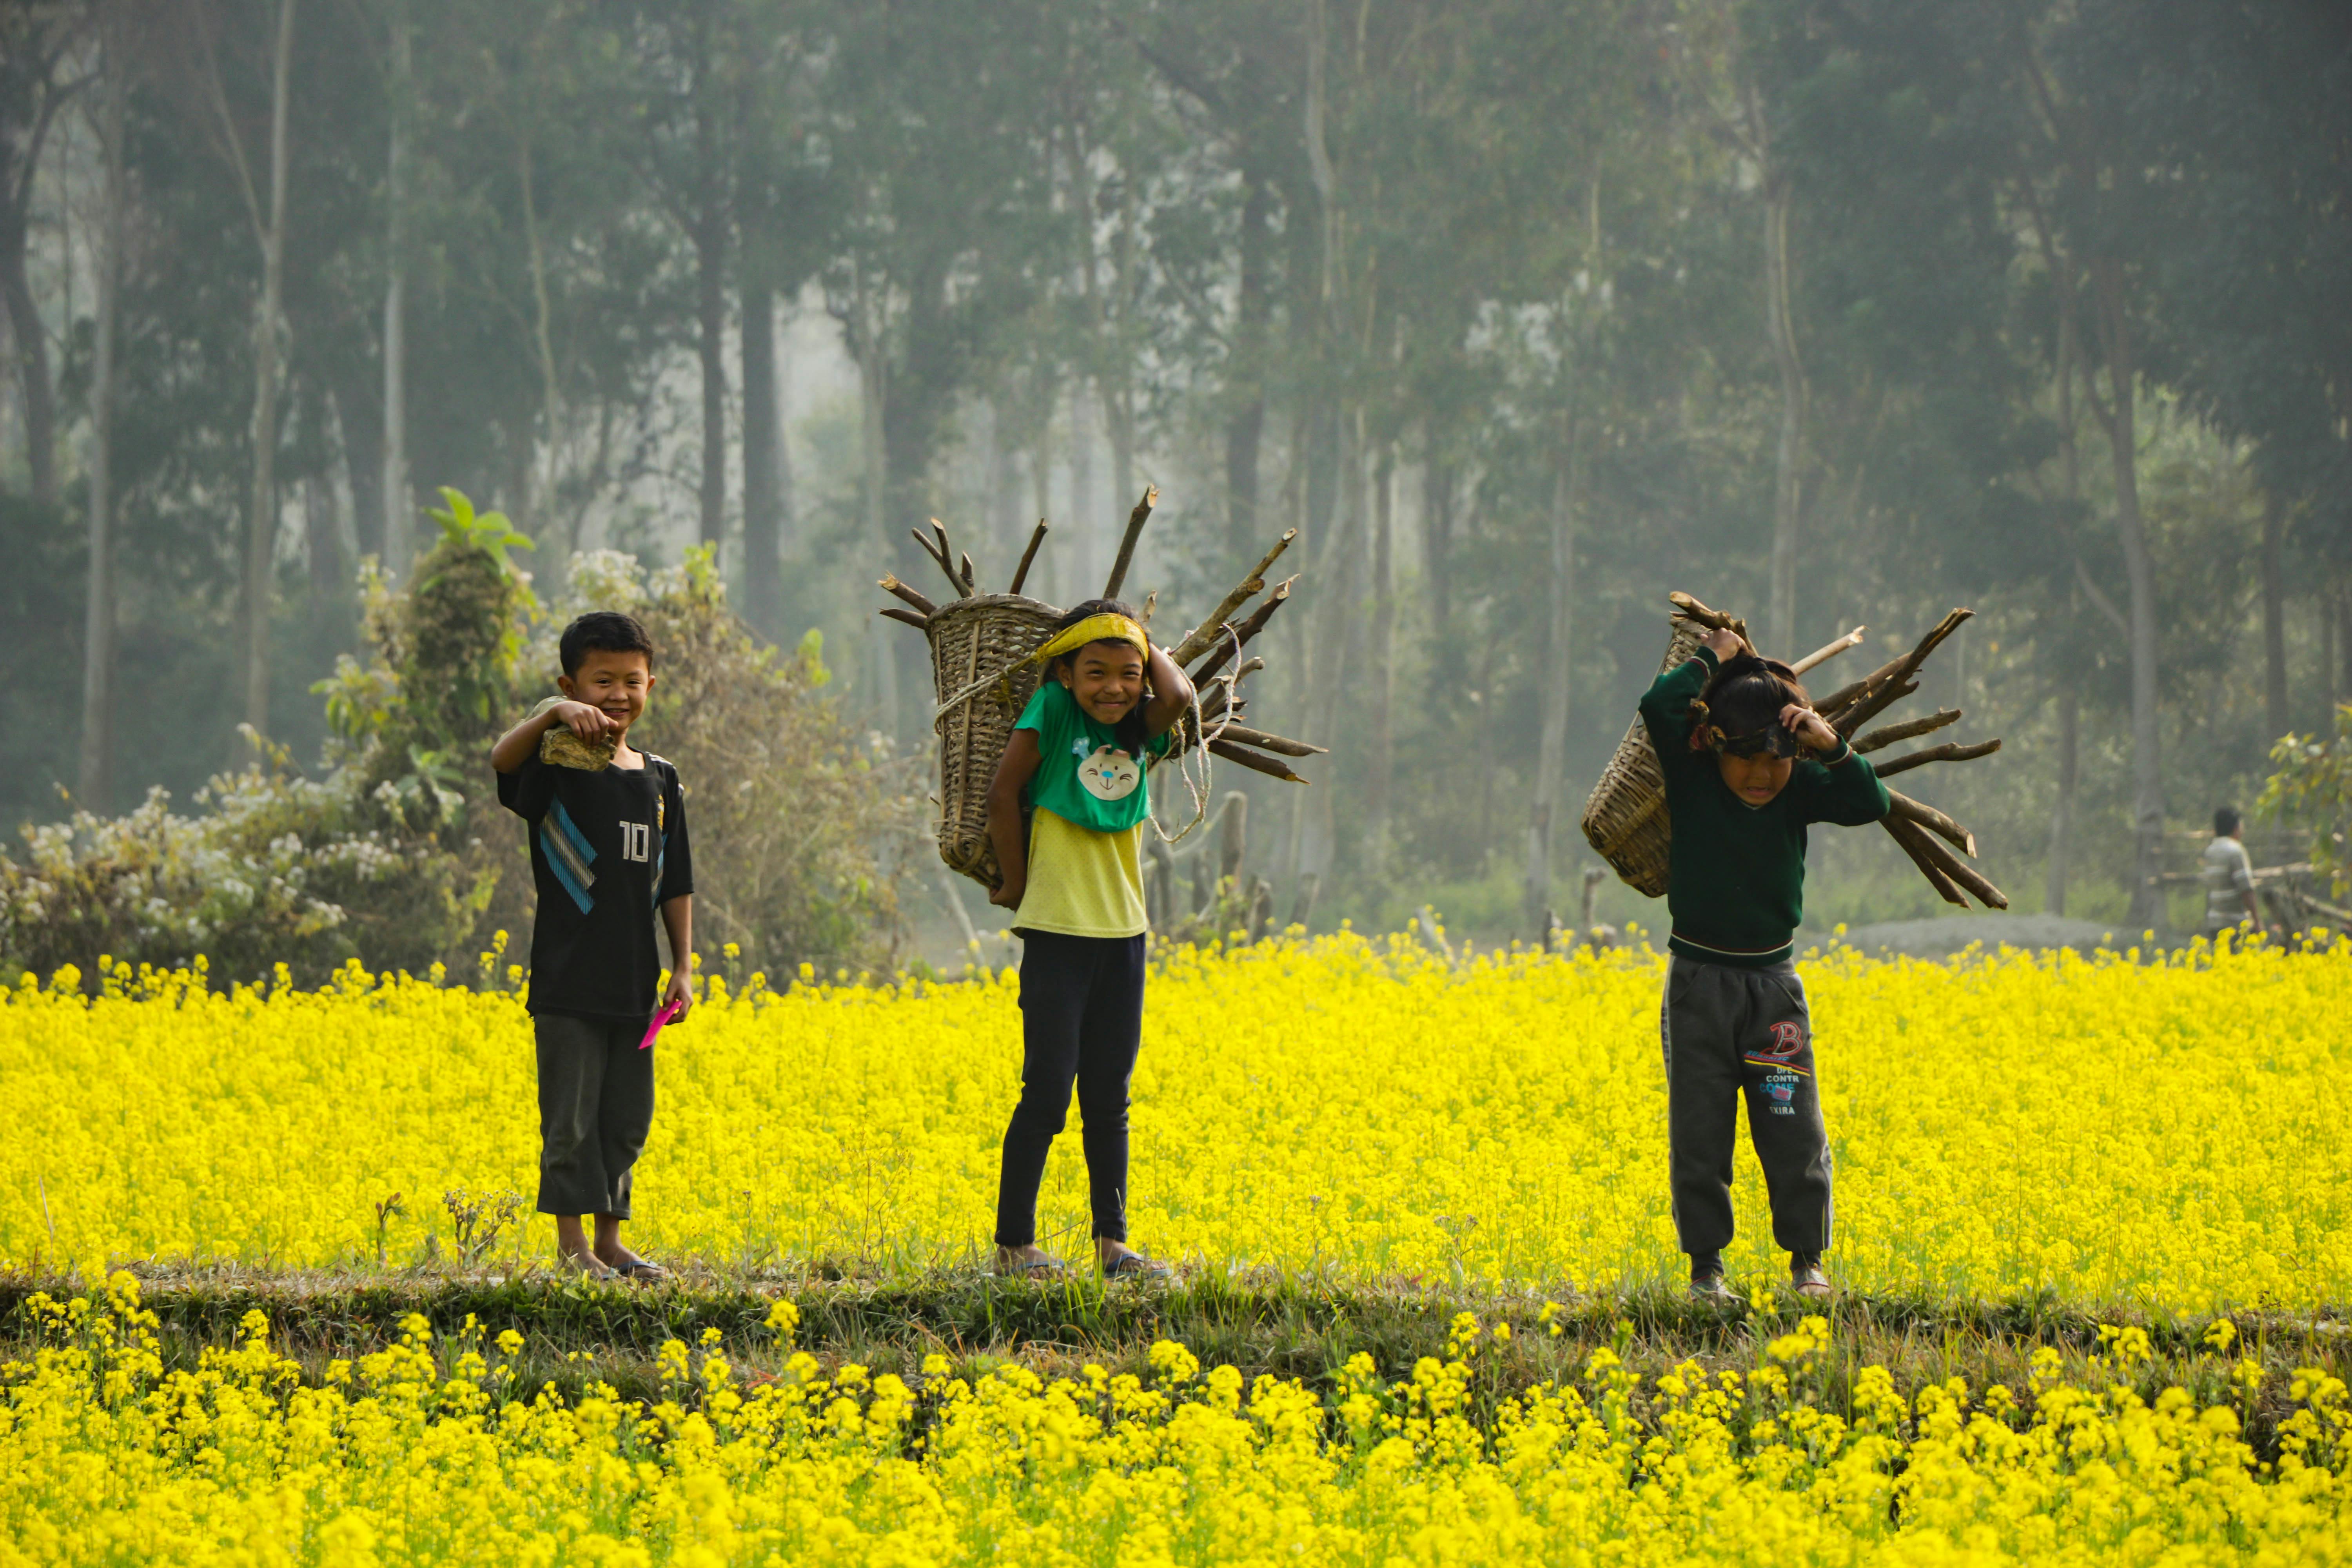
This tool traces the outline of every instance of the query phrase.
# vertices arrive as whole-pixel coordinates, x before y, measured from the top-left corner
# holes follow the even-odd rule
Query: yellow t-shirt
[[[1023,900],[1013,921],[1013,929],[1092,937],[1122,938],[1138,935],[1149,928],[1139,856],[1142,823],[1118,833],[1096,832],[1069,823],[1041,806],[1032,816],[1027,880]]]

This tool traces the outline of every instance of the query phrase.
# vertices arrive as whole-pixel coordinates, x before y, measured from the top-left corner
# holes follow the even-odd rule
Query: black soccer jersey
[[[547,764],[534,755],[518,771],[498,775],[499,800],[530,825],[530,849],[537,896],[528,1004],[530,1011],[635,1019],[650,1016],[656,1003],[662,964],[656,931],[659,904],[693,891],[691,858],[680,781],[673,764],[644,752],[644,767],[592,772]]]

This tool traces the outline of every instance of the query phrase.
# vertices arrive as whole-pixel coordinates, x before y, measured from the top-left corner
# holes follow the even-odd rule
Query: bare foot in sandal
[[[1045,1253],[1033,1243],[1018,1247],[999,1247],[996,1250],[994,1272],[1001,1277],[1026,1276],[1037,1277],[1059,1274],[1065,1267],[1062,1260]]]

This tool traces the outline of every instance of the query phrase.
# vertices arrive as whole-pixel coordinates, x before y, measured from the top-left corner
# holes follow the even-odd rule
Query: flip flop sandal
[[[1104,1273],[1106,1279],[1121,1279],[1135,1278],[1165,1279],[1171,1274],[1167,1263],[1130,1251],[1105,1267]]]
[[[613,1273],[619,1278],[646,1284],[659,1284],[670,1279],[669,1271],[658,1265],[646,1259],[637,1259],[614,1267]]]

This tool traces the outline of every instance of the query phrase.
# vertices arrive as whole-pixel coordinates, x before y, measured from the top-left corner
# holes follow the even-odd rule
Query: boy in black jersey
[[[630,1215],[631,1171],[648,1133],[653,1106],[653,1049],[641,1047],[655,1011],[661,968],[654,929],[656,912],[667,933],[672,973],[660,1005],[682,1018],[690,1005],[692,870],[680,781],[671,763],[629,746],[626,731],[642,714],[654,680],[652,645],[636,619],[615,612],[593,612],[573,621],[560,639],[562,699],[551,700],[499,740],[491,752],[501,803],[530,824],[530,848],[537,895],[528,1002],[535,1027],[542,1148],[537,1209],[556,1217],[560,1258],[593,1275],[659,1280],[666,1272],[620,1243],[620,1224]],[[546,731],[560,724],[610,763],[599,769],[552,764],[541,757]],[[583,1231],[582,1215],[594,1215],[593,1242]]]

